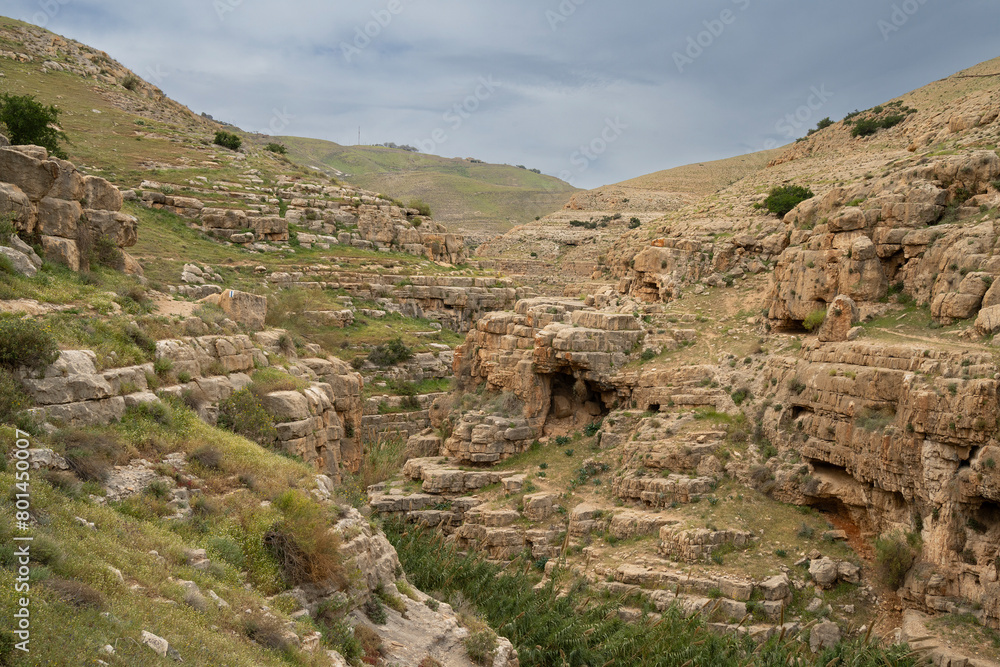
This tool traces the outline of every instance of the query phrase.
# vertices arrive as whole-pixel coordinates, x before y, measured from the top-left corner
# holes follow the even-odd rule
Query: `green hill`
[[[559,179],[512,166],[481,163],[459,158],[448,158],[374,146],[345,146],[322,140],[283,136],[279,140],[288,147],[288,158],[304,166],[341,172],[348,181],[369,190],[387,193],[406,202],[417,197],[431,205],[435,219],[458,231],[498,233],[560,209],[577,189]]]

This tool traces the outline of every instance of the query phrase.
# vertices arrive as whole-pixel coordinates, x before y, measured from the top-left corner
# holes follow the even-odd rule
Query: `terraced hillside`
[[[559,209],[576,189],[559,179],[508,165],[496,165],[458,158],[453,159],[380,147],[359,146],[349,147],[321,140],[282,136],[281,141],[288,145],[290,158],[298,164],[332,170],[364,188],[380,192],[391,192],[400,200],[422,199],[430,205],[437,219],[455,229],[481,240]]]

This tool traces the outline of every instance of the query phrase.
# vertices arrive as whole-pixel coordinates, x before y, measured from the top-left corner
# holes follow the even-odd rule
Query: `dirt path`
[[[177,316],[184,318],[192,316],[194,311],[198,308],[199,304],[193,302],[177,300],[170,296],[162,293],[153,299],[154,308],[157,314],[168,317]]]

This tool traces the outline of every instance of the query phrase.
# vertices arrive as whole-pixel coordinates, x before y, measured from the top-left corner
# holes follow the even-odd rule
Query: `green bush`
[[[123,79],[121,84],[123,88],[133,92],[138,88],[142,80],[134,74],[130,73]]]
[[[803,321],[802,325],[807,331],[811,332],[819,328],[825,321],[827,312],[826,309],[816,309],[810,313]]]
[[[239,435],[265,446],[271,445],[277,440],[277,431],[273,416],[267,412],[258,396],[247,388],[233,394],[219,404],[218,425]]]
[[[410,201],[408,208],[414,209],[418,211],[419,215],[426,217],[432,217],[431,207],[421,199],[417,198]]]
[[[234,151],[238,151],[242,145],[242,139],[236,134],[221,130],[216,132],[214,140],[215,144]]]
[[[55,362],[59,356],[59,351],[49,326],[36,321],[9,314],[0,315],[0,366],[10,369],[25,367],[36,370],[45,368]]]
[[[264,150],[275,153],[281,154],[283,155],[287,153],[287,147],[282,144],[274,142],[272,142],[265,145]]]
[[[916,554],[908,540],[898,533],[894,533],[876,539],[875,546],[877,567],[877,571],[880,581],[892,590],[897,590],[903,585],[906,574],[913,565],[916,559]]]
[[[641,226],[641,221],[636,217],[631,217],[629,224],[629,229],[636,229]]]
[[[851,137],[865,137],[873,135],[880,129],[880,123],[876,119],[867,118],[856,121],[851,133]]]
[[[66,134],[57,128],[61,111],[53,105],[47,106],[39,102],[31,95],[13,95],[5,93],[0,96],[0,120],[6,128],[10,142],[15,145],[24,145],[31,144],[45,147],[54,156],[64,159],[68,156],[59,144],[60,140],[68,141]]]
[[[640,360],[643,362],[647,362],[652,360],[656,358],[656,354],[654,350],[650,349],[646,349],[641,353]]]
[[[89,255],[89,263],[107,267],[117,270],[123,270],[124,266],[124,257],[115,240],[108,236],[103,234],[93,240]]]
[[[774,187],[762,205],[780,218],[783,217],[800,203],[815,196],[811,190],[805,187],[796,185]]]
[[[284,513],[284,518],[272,525],[263,538],[264,545],[278,561],[285,579],[290,585],[315,584],[328,585],[334,582],[341,591],[348,586],[345,570],[341,561],[339,534],[331,530],[332,519],[323,508],[300,491],[287,490],[275,499],[273,506]]]
[[[486,666],[491,665],[493,661],[493,656],[498,644],[496,636],[491,629],[483,629],[468,636],[465,640],[465,645],[470,659],[476,664]]]
[[[24,392],[20,382],[9,370],[0,368],[0,423],[19,426],[24,419],[24,410],[29,406],[29,399]]]
[[[407,347],[401,338],[396,338],[385,344],[379,345],[369,352],[368,356],[368,360],[376,366],[385,367],[395,365],[413,358],[413,351]]]

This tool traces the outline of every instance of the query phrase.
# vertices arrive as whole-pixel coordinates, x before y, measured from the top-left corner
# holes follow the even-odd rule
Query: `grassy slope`
[[[180,521],[157,518],[163,503],[148,493],[120,504],[99,505],[88,498],[93,482],[83,488],[53,487],[38,470],[31,473],[31,504],[39,523],[32,528],[34,558],[31,576],[32,651],[27,657],[16,651],[10,665],[48,665],[93,664],[98,656],[111,665],[175,665],[169,658],[159,658],[137,641],[143,629],[168,639],[188,664],[265,665],[309,665],[312,659],[298,651],[281,652],[252,643],[244,634],[245,609],[260,610],[267,596],[284,589],[274,560],[264,554],[256,538],[283,514],[276,509],[260,507],[261,500],[271,500],[292,482],[307,487],[313,473],[308,466],[280,456],[232,434],[209,427],[188,410],[178,408],[167,414],[168,427],[137,414],[127,415],[120,426],[96,431],[149,458],[177,451],[190,453],[209,444],[223,454],[220,470],[193,465],[189,469],[204,480],[209,510]],[[96,590],[106,610],[67,603],[45,582],[58,578],[80,582]],[[201,612],[185,604],[185,592],[175,579],[195,581],[204,593],[212,589],[231,605],[221,610],[211,603]],[[14,502],[6,493],[0,503],[1,556],[7,565],[13,531]],[[0,606],[9,610],[15,606],[14,572],[5,566],[0,569]],[[204,572],[187,566],[186,549],[207,548],[214,565]],[[58,437],[34,439],[34,445],[64,449]],[[5,489],[13,489],[14,475],[3,467],[0,482]],[[235,481],[236,476],[259,480],[251,490]],[[114,658],[97,652],[105,643],[117,648]],[[298,633],[312,631],[308,621],[298,623]],[[12,430],[4,428],[3,441],[14,443]],[[85,527],[75,517],[92,522],[96,528]],[[124,584],[109,568],[121,570]]]
[[[715,161],[693,164],[657,172],[621,182],[619,186],[702,196],[709,195],[752,173],[765,168],[768,162],[782,153],[783,149],[779,148]]]
[[[475,164],[459,158],[452,159],[379,147],[348,147],[321,140],[292,137],[284,137],[280,140],[287,145],[291,159],[303,165],[334,168],[348,175],[346,179],[367,189],[390,194],[406,202],[413,198],[420,198],[429,203],[437,220],[450,226],[498,232],[561,208],[576,189],[556,178],[505,165]]]

